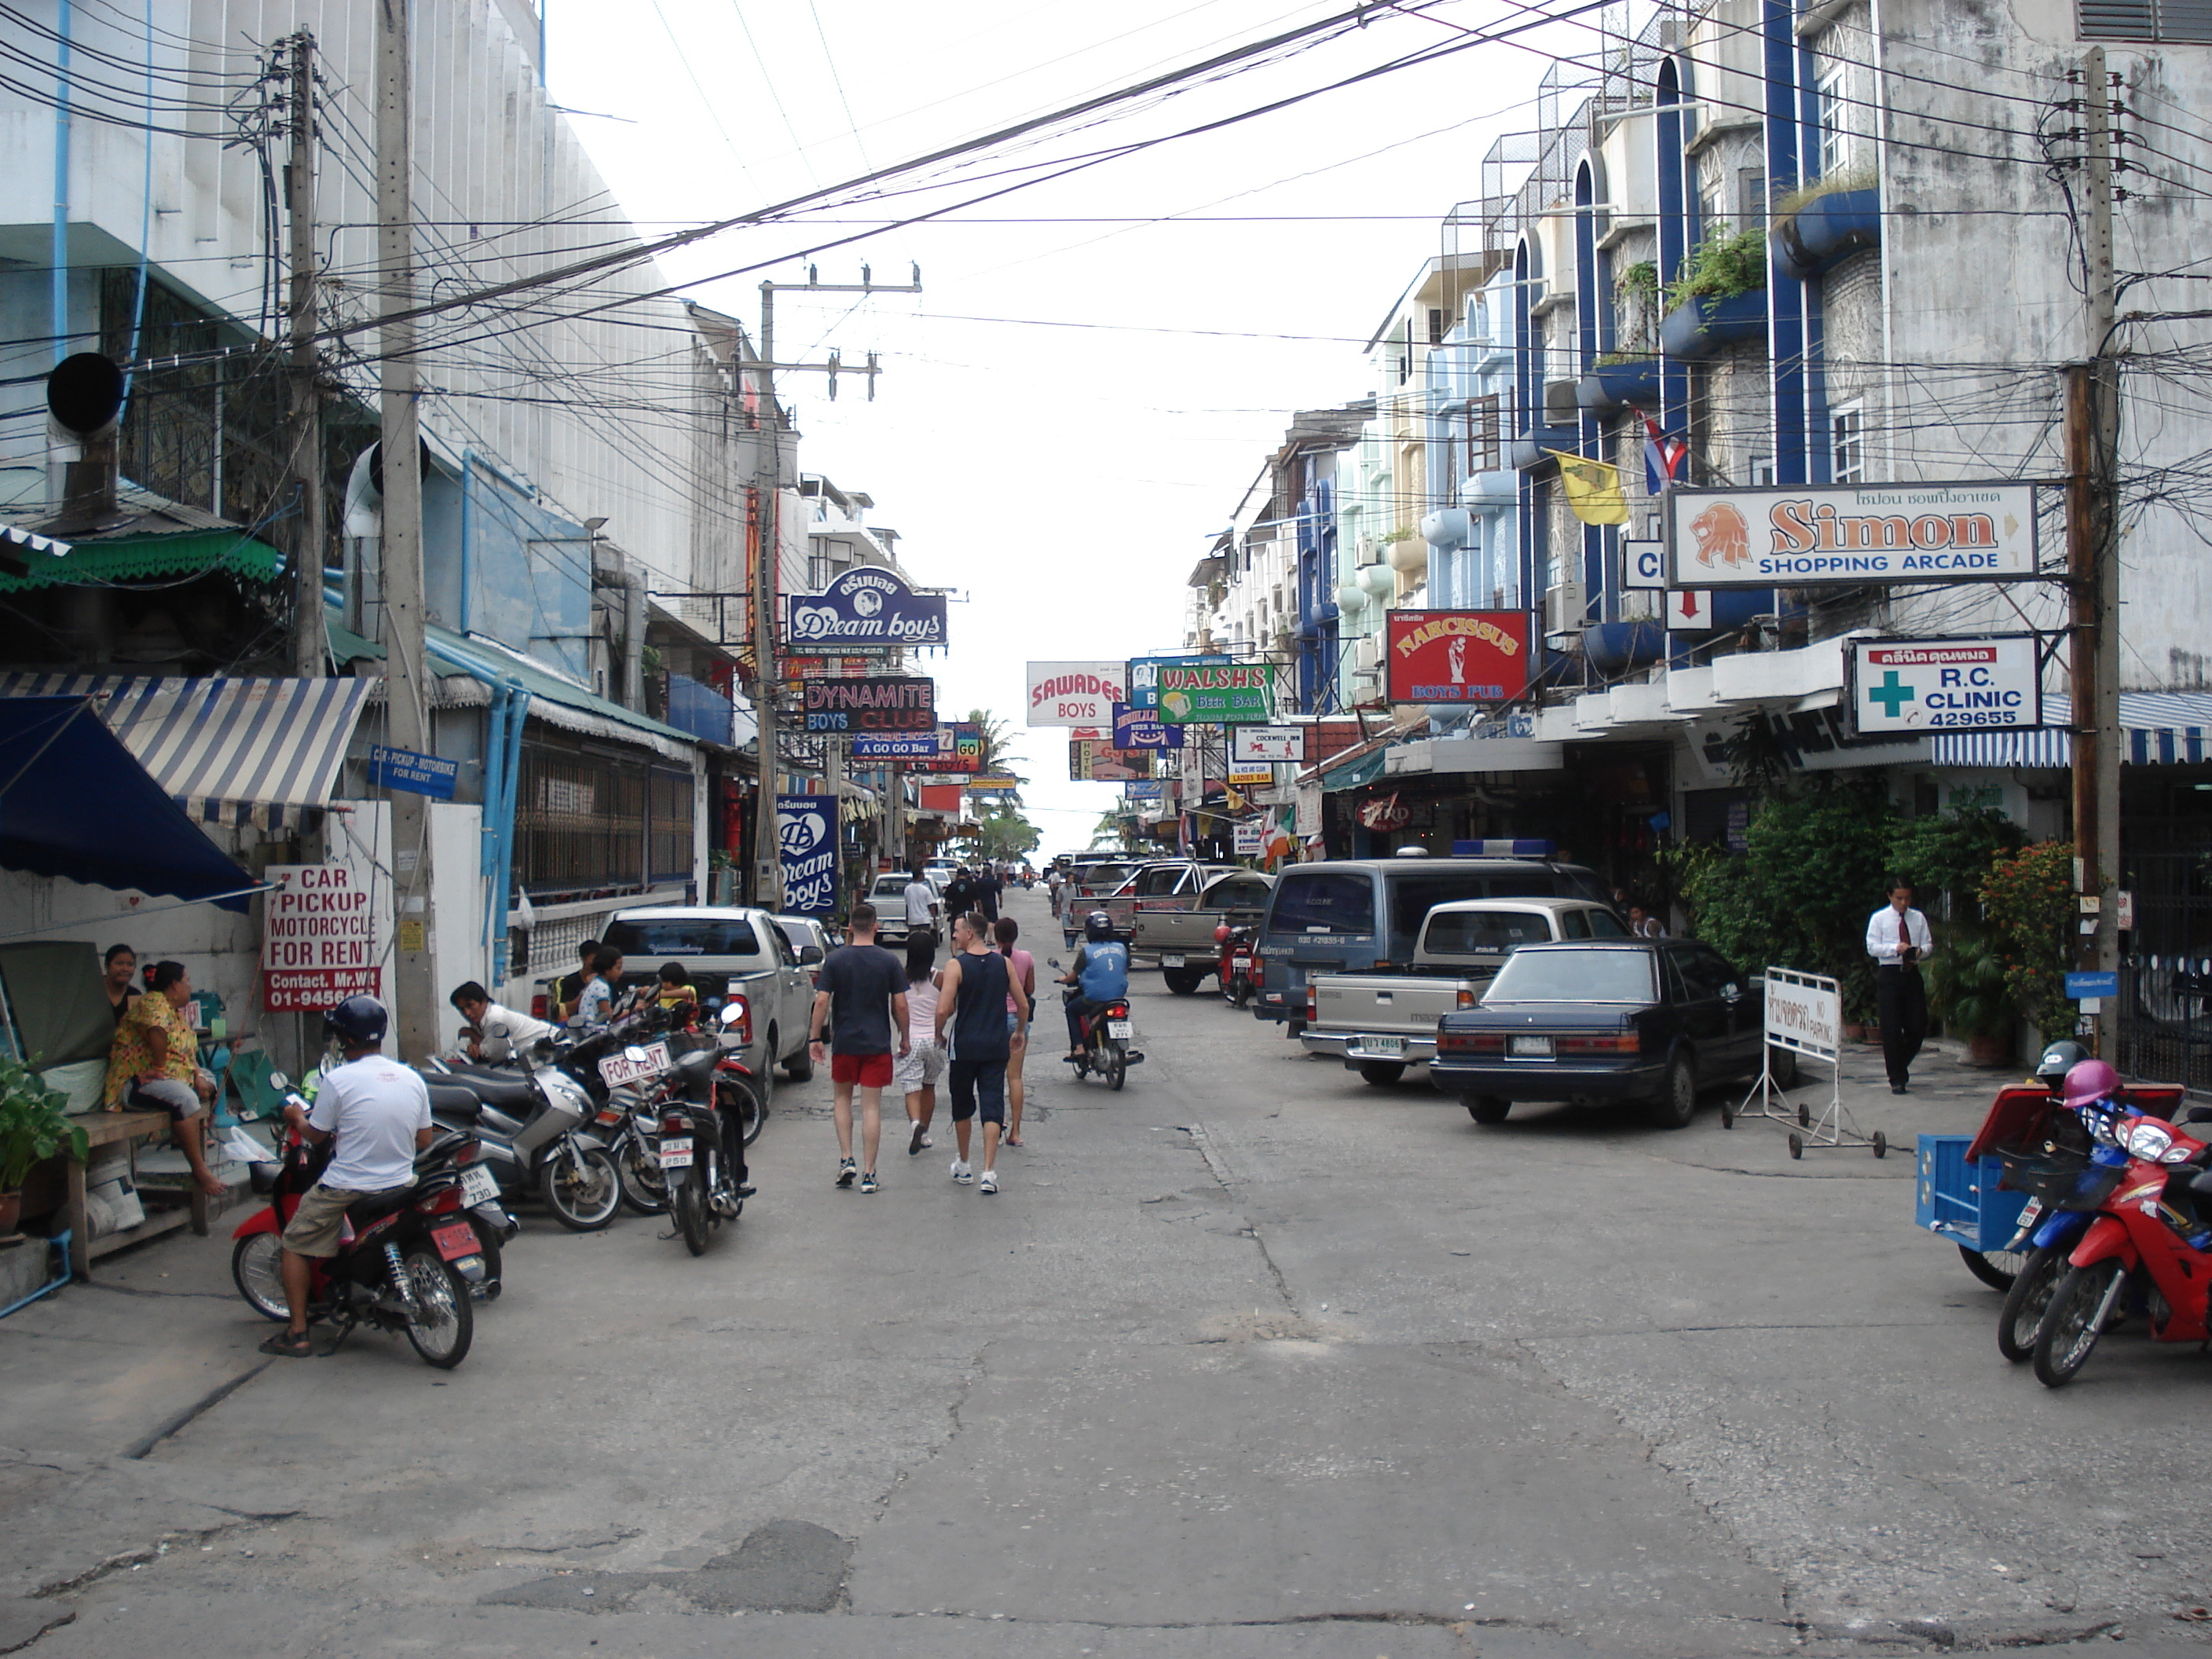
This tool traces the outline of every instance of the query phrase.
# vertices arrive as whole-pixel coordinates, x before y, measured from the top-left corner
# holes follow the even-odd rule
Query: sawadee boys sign
[[[2005,481],[1845,485],[1781,485],[1758,489],[1672,487],[1664,496],[1668,585],[1679,588],[1753,587],[2020,580],[2039,574],[2034,484]]]

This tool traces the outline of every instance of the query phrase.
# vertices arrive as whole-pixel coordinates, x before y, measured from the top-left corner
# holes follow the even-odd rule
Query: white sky
[[[1110,659],[1180,643],[1186,579],[1297,410],[1360,397],[1370,381],[1360,346],[1439,240],[1438,222],[1454,202],[1479,195],[1479,161],[1496,131],[1534,125],[1533,91],[1545,63],[1534,49],[1491,43],[1228,129],[1109,162],[934,223],[906,228],[816,256],[822,281],[906,281],[909,260],[922,265],[921,296],[778,296],[778,359],[882,352],[886,370],[872,405],[854,381],[830,404],[817,376],[787,376],[781,389],[799,414],[801,467],[871,495],[917,581],[957,587],[951,652],[933,665],[941,709],[1021,714],[1026,659]],[[615,192],[641,228],[726,216],[828,185],[1346,8],[1259,0],[1132,0],[1108,8],[1066,0],[970,0],[955,8],[874,0],[548,0],[550,88],[562,106],[629,118],[576,120]],[[1378,9],[1372,26],[1352,38],[1021,154],[1025,161],[1187,126],[1459,37],[1446,23]],[[793,252],[894,216],[898,204],[722,237],[665,262],[698,299],[757,324],[759,279],[805,280]],[[1038,728],[1026,744],[1029,809],[1050,852],[1084,844],[1116,787],[1066,781],[1064,733]],[[1432,14],[1464,28],[1526,18],[1512,0],[1454,0]],[[1119,224],[1048,221],[1200,214],[1291,216],[1305,222]],[[1572,23],[1528,39],[1586,53],[1597,37]],[[1112,324],[1097,331],[962,321],[961,317]],[[703,279],[767,259],[786,262],[732,280]],[[1278,337],[1243,338],[1144,330],[1231,331]]]

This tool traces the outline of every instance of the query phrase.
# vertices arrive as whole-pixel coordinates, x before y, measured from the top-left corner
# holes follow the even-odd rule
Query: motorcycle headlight
[[[2123,1144],[2131,1157],[2148,1161],[2156,1161],[2172,1146],[2172,1134],[2164,1125],[2148,1119],[2139,1119],[2125,1130]]]

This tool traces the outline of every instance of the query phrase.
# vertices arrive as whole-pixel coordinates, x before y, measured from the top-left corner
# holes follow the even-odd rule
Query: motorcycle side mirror
[[[270,1088],[281,1093],[291,1089],[291,1079],[283,1071],[271,1070],[267,1075],[266,1080]]]
[[[2189,1109],[2179,1121],[2185,1123],[2212,1122],[2212,1106],[2196,1106]]]
[[[1230,936],[1231,929],[1225,925],[1218,925],[1212,930],[1212,938],[1217,944],[1225,943]]]
[[[743,1010],[737,1005],[732,1004],[724,1006],[718,1016],[719,1022],[726,1027],[736,1026],[743,1018]]]
[[[624,1049],[624,1057],[634,1064],[643,1064],[647,1058],[645,1050],[638,1045],[629,1045]]]
[[[1048,966],[1057,969],[1063,965],[1057,957],[1048,957]]]
[[[490,1028],[485,1035],[495,1039],[504,1040],[509,1037],[511,1034],[510,1028],[504,1024],[500,1024]]]
[[[572,1030],[583,1030],[587,1024],[586,1018],[580,1013],[570,1017],[564,1023],[566,1029]]]

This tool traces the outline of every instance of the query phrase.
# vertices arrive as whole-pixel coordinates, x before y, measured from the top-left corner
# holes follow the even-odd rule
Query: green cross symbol
[[[1884,713],[1891,719],[1898,718],[1901,704],[1917,698],[1917,688],[1901,684],[1897,671],[1890,670],[1885,672],[1882,685],[1868,690],[1869,701],[1884,704]]]

